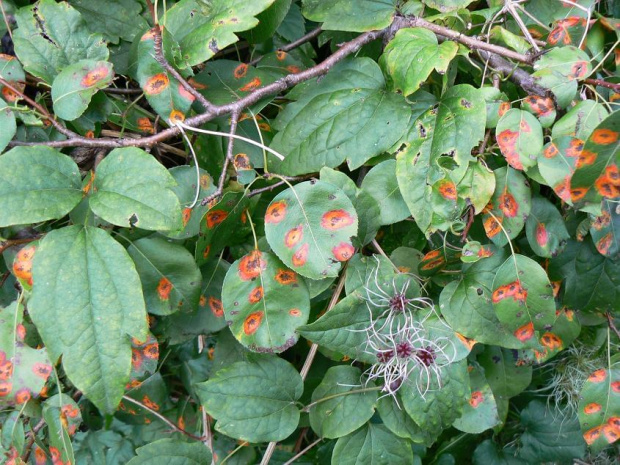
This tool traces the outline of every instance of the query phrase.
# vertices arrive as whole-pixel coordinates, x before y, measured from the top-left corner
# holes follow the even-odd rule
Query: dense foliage
[[[254,463],[381,464],[611,463],[617,458],[620,433],[620,110],[620,3],[613,0],[37,0],[0,0],[2,45],[0,61],[0,457],[6,464],[250,464]]]

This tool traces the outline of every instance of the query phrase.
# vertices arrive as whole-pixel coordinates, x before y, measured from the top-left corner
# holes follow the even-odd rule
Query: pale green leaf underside
[[[357,32],[361,32],[385,28],[391,23],[395,13],[394,0],[304,0],[302,11],[305,17],[313,21],[324,23],[320,26],[325,30],[331,30]]]
[[[147,335],[146,312],[138,275],[132,262],[124,248],[101,229],[91,227],[71,226],[52,231],[43,239],[34,259],[33,270],[33,279],[36,283],[29,305],[30,314],[53,360],[62,355],[63,366],[69,378],[78,389],[102,411],[111,412],[115,410],[124,392],[131,368],[131,351],[130,336],[144,341]]]

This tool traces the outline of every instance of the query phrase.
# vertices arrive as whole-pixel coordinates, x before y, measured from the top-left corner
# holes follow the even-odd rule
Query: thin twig
[[[196,99],[200,102],[204,109],[209,113],[215,106],[210,102],[188,82],[183,78],[180,74],[166,59],[163,52],[161,30],[159,26],[156,26],[150,30],[154,33],[154,42],[155,60],[167,71]]]
[[[36,434],[46,425],[45,419],[41,419],[32,429],[30,432],[30,436],[28,442],[25,446],[24,452],[22,456],[22,460],[27,463],[32,449],[33,443],[34,445]]]
[[[527,92],[531,94],[543,96],[548,96],[552,97],[553,94],[547,89],[538,84],[535,80],[533,76],[496,54],[482,50],[478,50],[478,53],[483,61],[488,61],[489,65],[497,72],[508,78],[514,82]]]
[[[130,402],[134,404],[147,411],[153,415],[158,418],[169,426],[175,431],[187,436],[195,440],[203,442],[205,439],[204,435],[203,437],[197,436],[179,427],[173,422],[158,412],[148,407],[139,401],[128,396],[124,395],[123,400]]]
[[[9,239],[0,241],[0,254],[4,252],[8,248],[18,245],[25,244],[38,240],[41,236],[38,235],[34,237],[15,239]]]
[[[619,340],[620,338],[620,332],[616,326],[615,327],[614,319],[610,312],[608,310],[605,314],[608,321],[608,324],[611,330],[615,333],[618,338]]]
[[[310,41],[319,36],[322,31],[321,27],[318,27],[296,40],[279,48],[278,50],[281,51],[287,52],[296,48]],[[262,61],[263,56],[260,56],[250,61],[247,65],[256,65],[261,59]]]
[[[603,87],[613,90],[616,92],[620,92],[620,83],[612,83],[599,79],[592,79],[588,78],[583,80],[584,83]]]
[[[291,459],[284,463],[284,465],[290,465],[292,464],[310,450],[323,440],[323,438],[319,438],[313,442],[293,457]]]
[[[143,90],[138,88],[121,88],[109,87],[104,89],[103,88],[104,92],[113,94],[130,95],[139,94],[143,93]]]
[[[201,407],[202,412],[203,434],[203,442],[206,446],[211,452],[212,458],[212,464],[216,463],[215,462],[215,454],[213,448],[213,439],[210,427],[210,418],[206,411],[204,407]]]

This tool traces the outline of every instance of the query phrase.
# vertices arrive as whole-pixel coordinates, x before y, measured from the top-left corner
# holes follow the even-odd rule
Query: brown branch
[[[508,78],[519,86],[528,93],[536,95],[553,97],[550,91],[537,83],[532,75],[519,68],[514,64],[506,60],[499,55],[482,50],[478,50],[478,53],[483,60],[488,62],[489,66],[499,73]]]
[[[620,92],[620,83],[612,83],[599,79],[588,79],[590,78],[582,80],[584,83],[603,87],[613,90],[616,92]]]
[[[205,440],[205,437],[197,436],[179,427],[173,422],[158,412],[148,407],[139,401],[128,396],[124,395],[122,399],[132,403],[147,411],[151,414],[158,418],[169,426],[175,431],[187,436],[193,439],[201,442]]]
[[[19,89],[13,86],[11,83],[0,77],[0,83],[6,87],[28,103],[28,104],[34,108],[57,129],[61,133],[66,136],[70,138],[81,137],[76,133],[68,129],[59,123],[44,107],[37,103],[26,95]]]
[[[32,447],[35,441],[36,434],[41,430],[46,423],[44,419],[41,419],[32,429],[30,432],[30,437],[27,444],[25,445],[25,449],[22,455],[22,460],[27,463],[31,453]]]
[[[151,0],[146,0],[146,3],[148,8],[154,25],[156,25],[157,24],[156,15],[155,9],[153,4]]]
[[[138,88],[121,88],[109,87],[102,90],[107,93],[125,95],[134,95],[143,93],[143,90]]]
[[[38,236],[25,238],[15,239],[9,239],[0,241],[0,255],[7,249],[14,246],[29,243],[39,239],[42,236],[36,235]]]
[[[323,438],[319,438],[313,442],[289,460],[283,464],[286,465],[290,465],[294,463],[295,463],[295,461],[301,457],[318,444],[323,440]]]
[[[167,60],[164,55],[162,45],[162,38],[160,26],[156,26],[150,30],[154,33],[154,43],[155,57],[156,61],[178,81],[194,98],[198,100],[207,112],[211,111],[215,106],[210,102],[188,82],[183,78],[180,74]]]

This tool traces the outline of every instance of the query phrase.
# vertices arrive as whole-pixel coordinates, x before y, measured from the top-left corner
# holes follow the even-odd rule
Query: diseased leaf
[[[526,231],[528,242],[533,251],[539,256],[544,257],[550,257],[558,255],[563,249],[566,242],[570,238],[563,219],[560,213],[553,204],[543,197],[534,197],[532,200],[532,207],[526,223]]]
[[[46,400],[43,404],[42,415],[48,428],[49,434],[50,452],[58,454],[61,459],[73,463],[75,459],[71,438],[77,431],[82,422],[82,417],[80,409],[77,403],[69,396],[65,394],[58,394]]]
[[[489,345],[484,348],[482,353],[478,355],[477,360],[484,370],[485,377],[489,384],[498,402],[503,398],[508,398],[513,397],[525,390],[532,380],[532,365],[517,365],[517,356],[516,351],[514,351]]]
[[[470,162],[470,163],[462,179],[457,185],[458,196],[473,205],[475,214],[480,213],[489,202],[496,188],[496,181],[493,172],[486,167],[480,160]]]
[[[415,462],[409,442],[394,435],[384,425],[370,423],[352,433],[339,439],[334,447],[331,463],[342,465],[363,465],[386,464],[410,464]]]
[[[602,205],[602,212],[600,216],[595,217],[591,215],[592,222],[591,223],[590,232],[593,241],[599,253],[617,261],[620,257],[620,214],[617,209],[615,203],[605,198]]]
[[[609,369],[601,368],[591,373],[583,386],[579,397],[578,416],[585,441],[592,450],[596,452],[617,441],[620,436],[618,432],[618,419],[620,415],[620,369],[615,365]]]
[[[113,412],[121,399],[131,370],[131,336],[143,341],[147,335],[146,314],[139,277],[129,256],[120,244],[115,241],[103,230],[88,226],[70,226],[49,232],[41,242],[33,263],[33,279],[36,283],[29,304],[29,312],[54,362],[61,356],[65,372],[74,385],[103,412]]]
[[[516,109],[511,109],[502,116],[497,124],[496,133],[496,138],[501,151],[509,165],[516,169],[521,170],[530,168],[535,166],[537,158],[543,147],[543,139],[542,128],[538,120],[531,114],[522,110]]]
[[[61,218],[71,211],[82,199],[82,186],[78,167],[71,158],[49,147],[15,147],[0,157],[0,202],[3,206],[0,210],[0,226],[4,227],[17,224],[25,224]]]
[[[298,338],[296,329],[307,322],[310,310],[310,298],[304,281],[293,271],[287,268],[274,254],[253,250],[232,264],[227,273],[222,288],[222,301],[225,318],[235,338],[247,348],[256,352],[282,352],[295,344]]]
[[[143,465],[164,463],[168,465],[203,465],[211,462],[212,458],[209,450],[206,445],[200,442],[185,442],[175,439],[167,438],[151,442],[141,447],[136,450],[137,456],[128,461],[126,465]]]
[[[392,22],[396,9],[393,0],[303,0],[302,14],[312,21],[323,23],[321,27],[325,30],[360,32],[385,28]]]
[[[16,301],[0,310],[0,408],[15,407],[19,408],[32,399],[37,399],[51,373],[53,368],[45,348],[35,349],[28,346],[24,340],[26,336],[26,328],[23,324],[23,306]]]
[[[243,0],[213,0],[207,3],[196,0],[182,0],[166,12],[164,25],[180,44],[184,60],[191,66],[204,62],[226,47],[237,42],[238,38],[234,33],[251,29],[258,24],[258,19],[254,17],[268,8],[275,0],[254,0],[250,2]]]
[[[284,360],[274,356],[261,356],[247,362],[238,362],[217,371],[216,375],[207,381],[195,385],[198,395],[205,410],[217,420],[215,430],[234,438],[254,442],[279,441],[289,436],[297,427],[299,421],[300,413],[295,404],[303,392],[303,380],[293,366]]]
[[[411,141],[397,156],[397,178],[402,195],[416,223],[424,233],[428,234],[436,230],[446,230],[461,216],[461,212],[466,206],[464,199],[458,197],[455,183],[461,180],[472,158],[470,154],[471,150],[484,136],[486,115],[484,99],[481,92],[468,85],[463,84],[452,87],[446,91],[438,105],[425,112],[415,123],[408,137]]]
[[[0,153],[2,153],[14,136],[16,132],[17,127],[15,118],[14,114],[10,109],[6,102],[0,98],[0,127],[4,128],[0,134]]]
[[[104,61],[81,60],[66,67],[57,75],[52,84],[52,96],[55,114],[63,119],[70,121],[74,120],[81,116],[87,108],[94,94],[111,83],[113,77],[112,64]]]
[[[201,274],[190,252],[180,245],[170,242],[158,237],[146,237],[133,242],[127,250],[134,262],[140,278],[148,312],[157,315],[167,315],[178,311],[185,312],[196,311],[199,303],[201,284]]]
[[[491,300],[498,318],[509,331],[527,347],[538,348],[538,332],[546,330],[548,325],[552,325],[555,319],[555,307],[552,288],[547,275],[540,265],[533,260],[525,256],[517,254],[509,257],[497,271],[493,284],[493,292],[491,296]]]
[[[572,205],[570,189],[571,178],[574,172],[575,167],[579,162],[584,144],[583,140],[567,136],[561,136],[545,145],[544,150],[538,155],[538,168],[541,175],[544,180],[554,191],[559,198],[570,205]]]
[[[589,57],[585,52],[574,46],[567,46],[563,47],[555,47],[543,55],[534,63],[534,69],[538,71],[541,70],[557,72],[568,80],[581,80],[587,77],[592,71],[592,67]]]
[[[499,424],[500,420],[494,395],[489,385],[484,376],[484,371],[477,365],[468,367],[471,390],[471,396],[464,408],[463,415],[454,421],[453,426],[457,429],[464,432],[472,434],[478,434]]]
[[[609,114],[605,106],[591,100],[585,100],[578,103],[572,108],[558,121],[553,126],[551,135],[553,139],[563,136],[571,136],[583,140],[588,139],[592,132]]]
[[[328,400],[322,401],[312,407],[309,412],[310,424],[313,430],[319,437],[330,438],[338,438],[351,433],[356,430],[370,419],[374,413],[377,391],[355,393],[355,391],[363,388],[361,380],[361,371],[355,367],[343,365],[332,367],[326,372],[324,378],[312,394],[312,402],[318,401],[327,397],[336,396]],[[370,383],[367,387],[374,387]]]
[[[352,257],[355,250],[350,239],[357,234],[358,224],[357,214],[350,200],[340,189],[323,181],[298,183],[282,192],[274,198],[267,209],[265,216],[265,231],[267,240],[272,249],[287,266],[302,275],[311,279],[319,279],[337,276],[342,262],[346,262]]]
[[[486,211],[482,217],[483,225],[487,236],[498,246],[503,246],[507,244],[509,239],[515,239],[525,226],[525,222],[531,210],[531,192],[528,181],[522,173],[508,166],[500,168],[494,171],[496,183],[496,189]]]
[[[90,197],[89,204],[94,213],[110,223],[125,227],[137,227],[149,230],[178,230],[182,228],[181,210],[178,198],[170,188],[175,186],[176,182],[165,167],[144,151],[137,148],[119,148],[111,151],[98,166],[94,184],[95,193]]]
[[[65,2],[57,2],[53,0],[39,0],[36,4],[21,8],[15,15],[18,26],[13,35],[13,40],[17,56],[28,72],[50,84],[54,81],[55,76],[67,66],[84,59],[107,61],[109,53],[102,36],[98,34],[92,34],[78,11]]]
[[[436,35],[427,29],[419,28],[405,28],[399,30],[385,48],[381,62],[393,80],[394,88],[407,96],[415,92],[434,70],[442,74],[446,72],[451,60],[455,57],[459,46],[454,42],[448,41],[439,44]]]
[[[493,289],[493,281],[497,271],[506,258],[506,253],[496,247],[487,245],[479,249],[480,260],[468,267],[463,269],[462,277],[448,284],[441,293],[439,301],[440,310],[442,314],[453,329],[466,337],[481,343],[503,346],[509,348],[518,348],[523,345],[504,326],[496,316],[491,300]]]

